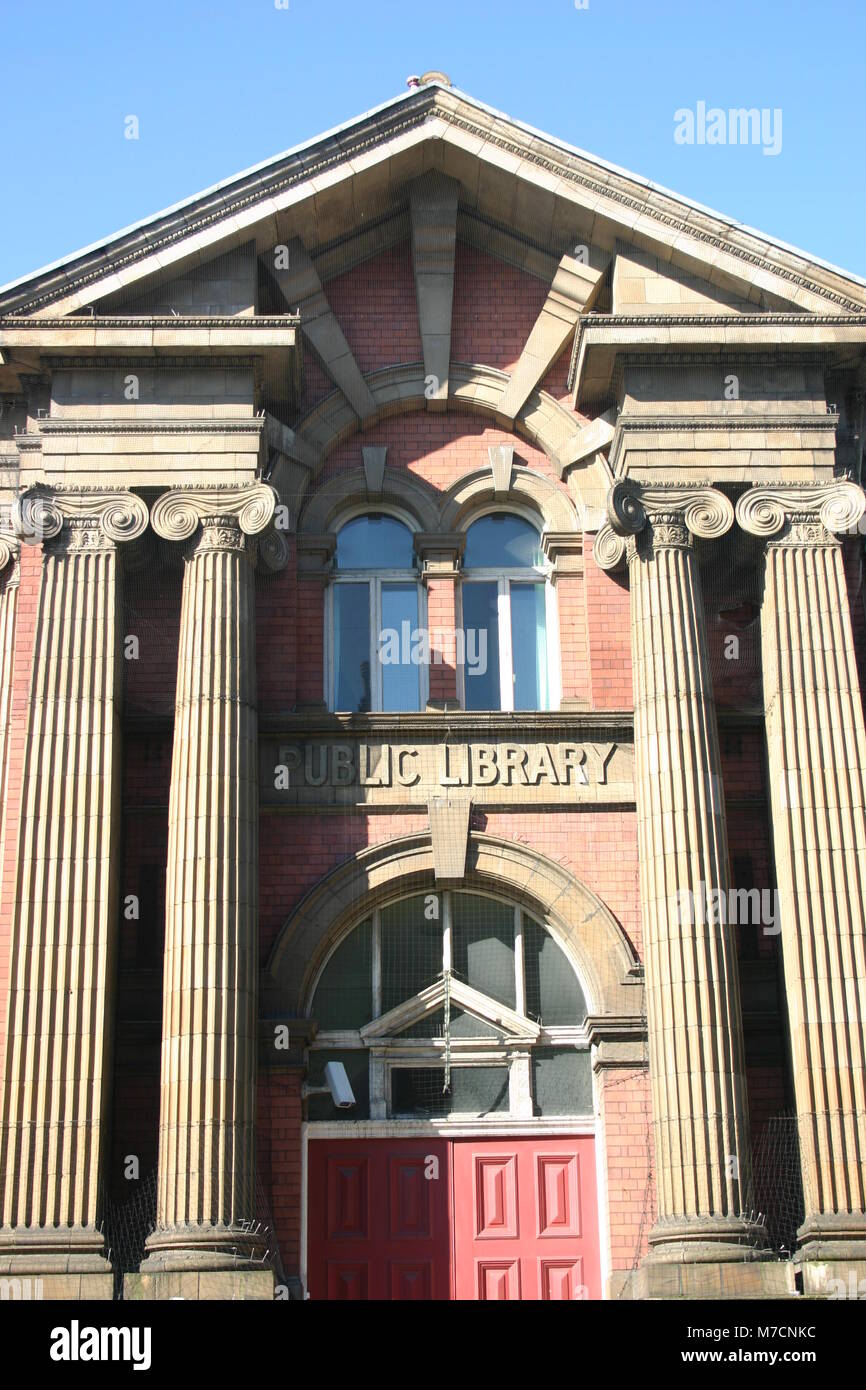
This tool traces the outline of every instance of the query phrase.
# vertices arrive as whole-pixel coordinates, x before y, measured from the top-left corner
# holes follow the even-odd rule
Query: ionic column
[[[861,488],[843,481],[824,486],[759,486],[744,494],[737,507],[737,520],[750,533],[767,538],[762,624],[763,678],[775,863],[780,897],[781,938],[791,1039],[805,1209],[799,1240],[802,1260],[866,1260],[866,822],[866,737],[840,540],[833,533],[857,526],[866,506]]]
[[[13,521],[25,542],[45,542],[34,642],[31,692],[23,770],[10,967],[9,1031],[4,1072],[0,1165],[3,1210],[0,1237],[0,1270],[54,1276],[45,1297],[112,1297],[112,1278],[99,1228],[108,1124],[116,926],[118,915],[117,855],[119,838],[120,710],[122,683],[120,566],[117,546],[143,533],[149,516],[144,502],[130,493],[73,492],[50,494],[33,491],[16,502]]]
[[[152,524],[162,538],[190,542],[184,574],[169,817],[157,1221],[141,1271],[236,1270],[259,1251],[255,1233],[255,1107],[258,949],[258,805],[254,577],[248,537],[262,532],[274,514],[275,496],[270,486],[258,484],[243,488],[167,492],[153,507]]]
[[[742,1029],[734,932],[727,921],[729,876],[727,840],[715,715],[701,593],[692,537],[720,537],[734,521],[732,504],[713,488],[646,488],[620,482],[613,487],[609,503],[613,527],[600,532],[593,551],[607,569],[619,560],[624,543],[615,531],[632,533],[628,542],[635,714],[636,795],[658,1207],[658,1219],[649,1237],[651,1263],[740,1261],[759,1256],[759,1237],[746,1215],[750,1193],[750,1163]]]

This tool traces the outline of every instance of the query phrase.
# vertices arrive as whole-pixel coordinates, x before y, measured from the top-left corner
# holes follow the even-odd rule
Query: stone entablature
[[[364,729],[362,716],[347,721],[339,733],[331,727],[262,740],[260,751],[260,787],[263,806],[305,808],[368,807],[425,808],[433,797],[462,794],[476,805],[562,808],[579,804],[629,806],[634,802],[633,755],[630,720],[604,730],[561,716],[535,716],[531,726],[492,717],[483,723],[461,711],[444,718],[433,712],[416,716],[407,724],[377,720],[374,727]]]

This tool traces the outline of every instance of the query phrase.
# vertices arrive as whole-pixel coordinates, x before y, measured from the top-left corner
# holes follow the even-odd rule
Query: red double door
[[[310,1298],[331,1300],[478,1299],[490,1300],[593,1299],[601,1297],[594,1144],[590,1136],[572,1138],[311,1140],[309,1146],[308,1274]]]

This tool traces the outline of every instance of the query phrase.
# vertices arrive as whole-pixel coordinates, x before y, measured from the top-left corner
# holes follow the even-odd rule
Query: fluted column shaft
[[[4,1076],[0,1166],[3,1208],[0,1261],[5,1269],[89,1273],[107,1269],[100,1223],[110,1084],[115,941],[118,911],[117,853],[119,840],[120,708],[122,681],[120,573],[117,542],[143,532],[148,512],[138,498],[87,494],[39,502],[41,533],[28,530],[34,514],[28,504],[18,513],[25,539],[46,538],[34,641],[31,690],[23,770],[10,972],[9,1028]]]
[[[755,489],[743,498],[737,513],[748,530],[768,536],[762,618],[763,675],[775,862],[780,896],[781,937],[791,1040],[805,1210],[799,1241],[804,1257],[866,1260],[866,827],[866,736],[841,546],[831,531],[857,521],[863,512],[863,494],[851,483],[819,489]]]
[[[251,1230],[255,1214],[255,1110],[258,944],[257,932],[258,818],[254,576],[242,521],[226,504],[225,513],[195,516],[199,528],[184,575],[169,819],[157,1226],[147,1242],[149,1254],[142,1269],[229,1268],[258,1248]],[[153,523],[164,535],[178,533],[156,504]]]
[[[604,569],[620,563],[627,534],[635,711],[635,777],[651,1082],[653,1102],[658,1219],[649,1237],[652,1262],[743,1260],[760,1254],[760,1233],[746,1216],[751,1194],[747,1100],[735,938],[728,920],[729,884],[728,850],[716,722],[700,584],[691,536],[721,536],[734,519],[730,502],[712,488],[643,489],[629,482],[613,488],[608,504],[612,523],[599,536],[595,551]]]

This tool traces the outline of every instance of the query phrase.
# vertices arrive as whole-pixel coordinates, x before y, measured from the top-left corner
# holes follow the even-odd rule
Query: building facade
[[[823,1295],[866,1274],[866,773],[862,441],[866,360],[866,284],[496,113],[434,75],[375,111],[0,292],[0,756],[0,985],[6,1001],[0,1153],[0,1278],[31,1280],[50,1298],[635,1298]]]

